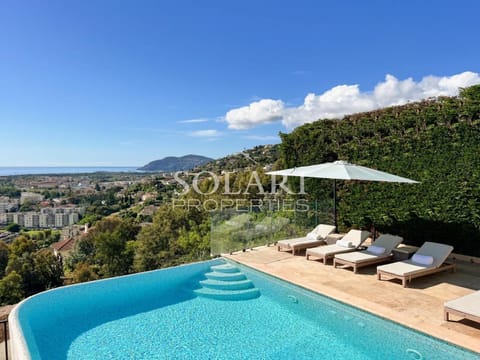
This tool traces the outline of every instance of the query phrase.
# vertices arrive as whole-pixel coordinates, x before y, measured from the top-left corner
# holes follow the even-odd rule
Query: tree
[[[15,185],[12,184],[8,182],[4,185],[1,185],[0,188],[0,195],[6,196],[12,198],[20,198],[21,192],[21,191],[16,188]]]
[[[62,285],[63,270],[60,261],[47,249],[38,250],[35,242],[23,236],[19,236],[10,246],[10,252],[6,271],[7,275],[13,272],[20,276],[22,291],[25,297],[57,286]]]
[[[16,223],[11,223],[13,224],[9,224],[5,229],[10,232],[17,233],[21,230],[21,226],[20,225]]]
[[[101,266],[102,275],[105,277],[117,276],[129,273],[129,271],[133,263],[133,253],[126,252],[126,246],[128,239],[122,237],[118,231],[111,233],[103,232],[97,235],[94,240],[95,248],[96,250],[95,259]]]
[[[26,253],[31,253],[37,250],[37,248],[34,242],[23,235],[21,235],[14,240],[10,246],[9,251],[10,249],[10,257],[9,266],[13,260],[17,257],[21,257]]]
[[[32,202],[27,200],[20,206],[19,211],[22,212],[34,211],[37,207],[37,205],[36,204]]]
[[[204,259],[210,255],[210,230],[209,223],[203,223],[199,225],[195,224],[190,231],[181,231],[179,235],[178,239],[175,243],[176,253],[182,256],[184,261],[194,261]]]
[[[74,270],[78,265],[83,264],[93,264],[95,255],[95,248],[92,236],[84,236],[79,240],[75,242],[74,247],[68,257],[66,257],[65,262],[66,268],[70,270]]]
[[[9,250],[7,245],[2,241],[0,241],[0,278],[2,278],[5,274],[5,270],[8,263]]]
[[[3,278],[0,282],[0,305],[6,305],[18,303],[20,301],[24,298],[24,293],[22,287],[22,277],[14,271],[12,271]]]
[[[73,273],[73,281],[76,283],[85,282],[94,280],[98,279],[98,276],[94,270],[89,264],[83,263],[79,263],[75,269]]]
[[[118,217],[108,217],[96,223],[87,235],[77,242],[73,251],[66,261],[67,267],[73,270],[80,266],[85,267],[84,264],[98,266],[98,274],[103,277],[108,277],[122,275],[130,273],[132,268],[135,249],[135,242],[136,236],[141,228],[129,219],[122,219]]]
[[[194,253],[199,251],[188,248],[192,243],[201,238],[203,244],[202,232],[199,238],[195,238],[192,234],[186,235],[191,231],[196,231],[198,226],[208,221],[208,214],[195,208],[190,209],[180,208],[173,208],[169,205],[164,205],[159,208],[155,214],[152,224],[143,227],[137,237],[137,245],[135,253],[134,268],[137,271],[144,271],[151,270],[180,263],[183,256],[190,254],[191,249]],[[183,236],[180,243],[178,242],[182,234]],[[205,247],[200,243],[200,248]]]
[[[95,214],[90,214],[85,216],[77,223],[80,225],[88,224],[91,225],[95,224],[100,218],[100,216]]]
[[[38,282],[42,289],[43,290],[49,289],[63,285],[63,268],[62,263],[50,250],[46,249],[38,250],[34,255],[34,270],[36,275],[38,279]]]

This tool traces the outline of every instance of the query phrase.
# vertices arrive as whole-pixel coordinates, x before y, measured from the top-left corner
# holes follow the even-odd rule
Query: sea
[[[100,167],[95,167],[0,167],[0,176],[28,175],[42,175],[65,174],[78,174],[91,173],[104,172],[119,173],[123,172],[134,173],[144,173],[143,171],[137,170],[140,167]]]

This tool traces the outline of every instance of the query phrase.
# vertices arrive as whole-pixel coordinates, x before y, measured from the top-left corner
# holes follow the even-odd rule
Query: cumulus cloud
[[[359,85],[339,85],[332,88],[319,95],[312,93],[308,94],[301,105],[297,107],[287,107],[282,100],[266,99],[254,102],[247,106],[231,110],[224,116],[229,128],[238,130],[252,128],[259,125],[275,122],[280,122],[288,129],[320,119],[342,118],[344,115],[372,110],[384,107],[404,104],[410,101],[416,101],[432,97],[445,96],[454,96],[458,94],[459,88],[471,86],[480,83],[480,74],[472,72],[465,72],[451,76],[440,77],[434,76],[427,76],[417,82],[411,78],[400,80],[393,75],[387,74],[384,81],[377,84],[371,92],[361,92]]]
[[[226,114],[225,119],[229,125],[229,128],[237,130],[242,130],[251,128],[261,124],[265,124],[277,121],[282,120],[284,109],[284,104],[281,100],[264,99],[251,103],[250,105],[231,110]]]
[[[316,95],[311,93],[306,96],[302,105],[298,107],[288,108],[284,109],[284,115],[281,122],[288,128],[293,128],[299,125],[317,120],[321,118],[340,118],[347,114],[372,110],[375,106],[370,96],[364,93],[361,93],[358,85],[339,85],[325,92],[321,95]]]
[[[199,130],[188,133],[189,136],[196,137],[202,137],[211,138],[218,137],[222,135],[222,133],[217,130],[213,129],[208,129],[210,130]]]

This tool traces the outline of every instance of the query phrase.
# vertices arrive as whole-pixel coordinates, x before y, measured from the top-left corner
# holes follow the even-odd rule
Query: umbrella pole
[[[334,224],[336,233],[338,233],[337,213],[336,208],[336,179],[334,179],[333,184],[333,212]]]

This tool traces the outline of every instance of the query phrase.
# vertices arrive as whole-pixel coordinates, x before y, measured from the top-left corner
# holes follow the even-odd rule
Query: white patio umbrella
[[[334,211],[333,209],[334,223],[335,227],[338,233],[336,205],[336,180],[359,180],[385,182],[408,183],[418,183],[417,181],[395,175],[377,170],[349,163],[345,161],[336,161],[315,165],[298,167],[275,171],[267,172],[268,175],[292,176],[299,177],[325,178],[334,180],[333,189]]]

